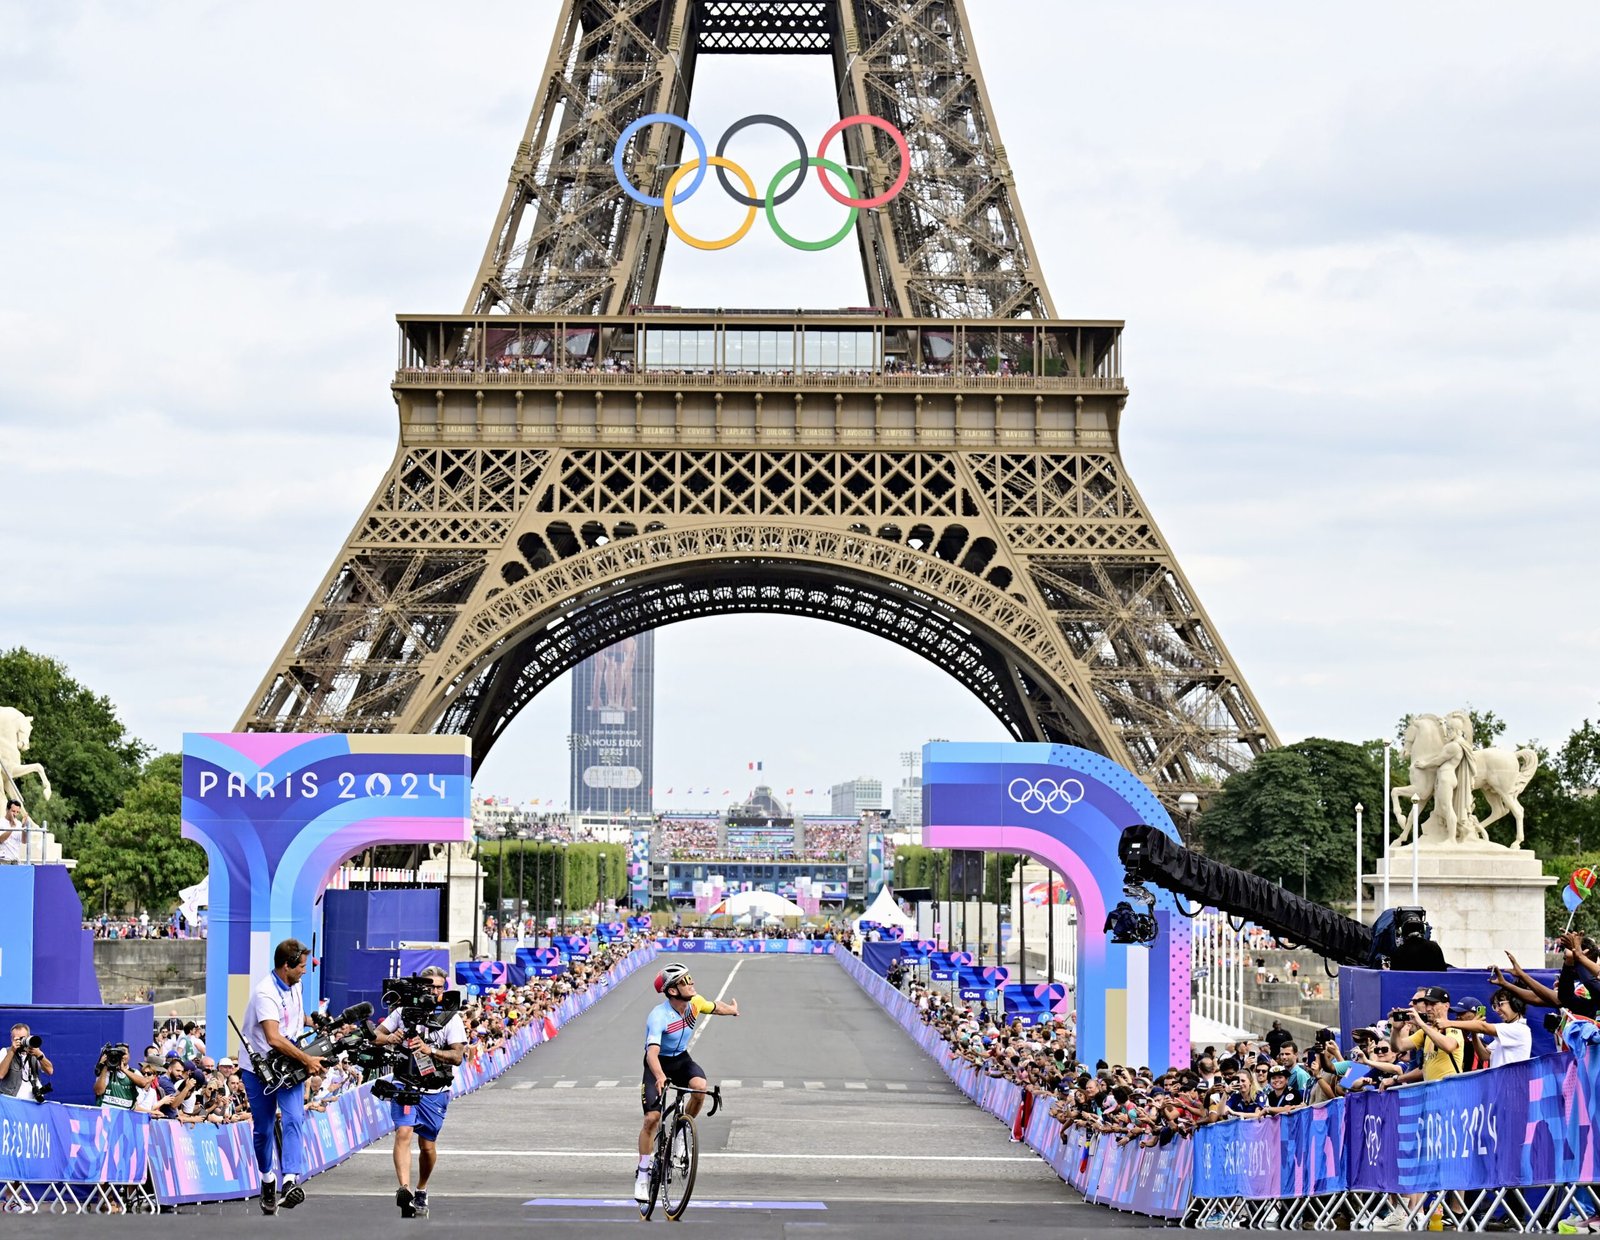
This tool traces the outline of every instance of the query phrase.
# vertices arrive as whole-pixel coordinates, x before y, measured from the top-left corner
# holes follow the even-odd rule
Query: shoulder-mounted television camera
[[[436,1046],[432,1036],[443,1030],[462,1008],[461,993],[451,990],[437,997],[431,979],[425,975],[386,979],[382,998],[392,1013],[399,1011],[401,1044],[384,1046],[384,1068],[394,1079],[374,1081],[373,1096],[382,1100],[393,1099],[404,1105],[415,1105],[421,1094],[448,1087],[453,1081],[454,1067],[403,1045],[415,1038]]]
[[[296,1043],[303,1052],[314,1057],[328,1059],[344,1054],[365,1070],[381,1062],[383,1049],[374,1043],[366,1022],[373,1012],[371,1003],[359,1003],[334,1016],[315,1015],[311,1019],[312,1029]],[[311,1076],[308,1067],[299,1060],[274,1050],[263,1057],[252,1055],[241,1034],[240,1040],[252,1061],[252,1066],[265,1094],[271,1094],[283,1088],[302,1084]]]

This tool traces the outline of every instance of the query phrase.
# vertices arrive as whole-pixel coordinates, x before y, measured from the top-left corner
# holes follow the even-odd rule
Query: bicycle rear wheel
[[[697,1131],[693,1119],[686,1114],[677,1118],[668,1141],[660,1195],[668,1220],[676,1221],[680,1218],[690,1201],[697,1171],[698,1145]]]

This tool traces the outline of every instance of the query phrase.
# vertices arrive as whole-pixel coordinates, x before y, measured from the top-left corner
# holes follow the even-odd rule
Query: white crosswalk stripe
[[[846,1090],[866,1090],[869,1086],[863,1082],[854,1082],[848,1081],[843,1084]]]
[[[785,1088],[785,1083],[781,1080],[763,1080],[762,1085],[763,1089],[781,1089]]]
[[[739,1079],[728,1079],[721,1082],[722,1086],[726,1088],[732,1088],[743,1087],[743,1082]]]
[[[820,1081],[805,1081],[803,1083],[806,1090],[821,1090],[826,1088],[825,1083]]]
[[[619,1081],[615,1080],[601,1080],[596,1083],[596,1088],[613,1088],[619,1086]]]
[[[575,1088],[578,1082],[571,1080],[562,1080],[554,1083],[554,1088],[562,1089]]]
[[[516,1082],[512,1087],[513,1090],[532,1090],[535,1086],[535,1082],[530,1081]]]
[[[885,1089],[892,1091],[904,1091],[908,1089],[907,1084],[899,1082],[886,1082]]]

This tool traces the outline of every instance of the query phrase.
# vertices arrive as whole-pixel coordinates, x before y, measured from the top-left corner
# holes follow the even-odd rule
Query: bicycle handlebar
[[[712,1101],[711,1109],[707,1113],[707,1119],[715,1115],[720,1107],[722,1099],[719,1085],[706,1090],[699,1090],[679,1085],[669,1081],[666,1088],[681,1094],[696,1094],[710,1097]]]

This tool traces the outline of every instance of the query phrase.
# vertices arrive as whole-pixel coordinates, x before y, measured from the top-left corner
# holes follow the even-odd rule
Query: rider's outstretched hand
[[[738,1004],[736,999],[729,999],[725,1001],[728,1009],[726,1014],[736,1017],[740,1015]]]

